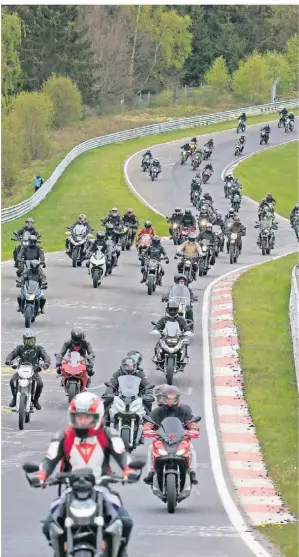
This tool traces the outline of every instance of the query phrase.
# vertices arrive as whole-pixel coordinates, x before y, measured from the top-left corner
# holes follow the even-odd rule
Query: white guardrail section
[[[298,393],[299,391],[299,263],[292,269],[291,282],[291,288],[289,304],[289,311],[292,339],[294,358]]]
[[[295,99],[251,107],[245,107],[234,110],[206,115],[198,116],[136,128],[94,138],[78,145],[71,150],[57,167],[50,177],[36,193],[24,201],[16,205],[1,210],[1,222],[4,223],[14,220],[29,212],[37,206],[46,197],[65,170],[73,160],[83,153],[101,146],[127,140],[145,136],[158,134],[174,130],[202,126],[223,121],[233,120],[244,111],[248,115],[262,115],[266,113],[276,112],[284,107],[289,108],[294,108],[299,106],[299,98]]]

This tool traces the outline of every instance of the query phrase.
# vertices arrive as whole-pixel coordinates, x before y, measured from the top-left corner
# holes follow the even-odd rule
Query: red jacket
[[[149,234],[153,236],[157,235],[156,234],[156,232],[154,228],[152,226],[149,230],[144,227],[140,229],[140,230],[137,234],[137,239],[139,239],[142,235]]]

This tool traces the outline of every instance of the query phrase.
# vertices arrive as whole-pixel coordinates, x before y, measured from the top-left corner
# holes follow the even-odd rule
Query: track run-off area
[[[207,316],[211,283],[230,271],[297,250],[295,235],[286,219],[278,217],[279,226],[276,236],[275,250],[271,256],[262,257],[256,245],[257,231],[253,228],[257,215],[257,204],[243,196],[240,217],[247,230],[242,253],[236,265],[230,265],[227,254],[220,254],[209,274],[191,285],[200,302],[194,305],[195,335],[191,342],[190,361],[184,373],[176,376],[174,382],[182,391],[182,401],[188,403],[195,413],[202,416],[200,440],[196,441],[198,486],[194,487],[190,498],[179,504],[175,515],[168,515],[165,507],[143,482],[119,490],[135,524],[129,548],[129,557],[155,557],[158,553],[162,557],[267,557],[276,555],[276,550],[247,524],[237,501],[224,465],[215,416],[215,403],[209,371],[208,322]],[[34,325],[38,344],[44,345],[52,359],[52,369],[55,363],[54,353],[58,351],[74,325],[83,326],[96,352],[95,373],[90,390],[102,394],[104,386],[128,350],[135,348],[143,352],[145,369],[151,382],[157,385],[164,382],[162,374],[155,370],[151,360],[156,339],[150,335],[152,320],[156,320],[165,313],[160,297],[170,289],[176,271],[175,248],[169,240],[164,243],[171,264],[165,266],[164,286],[148,297],[144,284],[140,284],[140,267],[135,248],[121,255],[119,265],[98,290],[94,290],[85,267],[73,269],[70,260],[63,252],[46,255],[48,284],[46,312]],[[34,413],[32,420],[23,432],[18,432],[16,415],[6,410],[10,399],[9,381],[11,372],[3,367],[6,354],[21,340],[24,329],[22,316],[16,312],[15,270],[11,262],[2,263],[2,425],[2,557],[47,557],[53,555],[42,534],[40,522],[48,511],[50,503],[56,496],[56,489],[30,490],[21,467],[25,460],[39,462],[46,449],[52,433],[67,425],[67,400],[54,371],[43,372],[44,389],[41,401],[42,411]],[[140,168],[141,152],[131,156],[125,164],[125,176],[128,183],[154,210],[169,217],[175,207],[190,208],[189,191],[193,174],[189,162],[182,167],[178,158],[183,139],[155,146],[151,150],[162,164],[162,173],[153,184]],[[235,129],[212,134],[215,146],[211,159],[215,172],[203,190],[212,194],[215,207],[225,214],[230,206],[224,195],[221,177],[224,169],[234,160]],[[247,126],[244,156],[296,139],[297,131],[287,135],[271,121],[270,146],[259,146],[259,125]],[[207,141],[207,137],[199,136],[199,146]],[[138,454],[147,452],[147,444],[138,450]],[[268,188],[260,190],[262,198]],[[60,230],[63,244],[64,230]]]

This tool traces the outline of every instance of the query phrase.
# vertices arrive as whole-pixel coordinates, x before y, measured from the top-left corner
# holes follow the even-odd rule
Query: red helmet
[[[180,401],[180,392],[178,388],[174,386],[167,385],[166,384],[161,393],[162,403],[170,408],[173,407],[178,406],[178,405]]]
[[[95,435],[96,431],[103,426],[104,408],[102,400],[95,394],[86,391],[77,395],[76,395],[69,405],[68,411],[70,424],[75,430],[76,435],[81,438],[84,438]]]

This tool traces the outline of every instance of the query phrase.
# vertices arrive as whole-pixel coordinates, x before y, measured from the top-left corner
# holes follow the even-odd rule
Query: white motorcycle
[[[101,285],[102,281],[106,274],[107,265],[106,262],[106,256],[102,252],[100,248],[91,256],[90,260],[88,273],[90,274],[93,282],[93,287],[96,288]]]
[[[148,394],[143,397],[139,396],[139,392],[141,379],[138,377],[130,375],[125,375],[118,378],[118,394],[114,396],[112,404],[109,411],[110,421],[110,425],[118,431],[124,443],[126,450],[130,452],[137,447],[141,440],[143,429],[142,425],[144,416],[147,414],[143,404],[143,399],[149,402],[154,402],[155,398]],[[106,386],[111,386],[108,382]]]
[[[22,430],[24,429],[24,423],[30,423],[31,413],[34,413],[32,402],[32,387],[34,372],[33,366],[29,362],[28,364],[24,363],[24,364],[19,365],[17,373],[18,374],[17,381],[18,388],[17,392],[16,403],[16,407],[12,411],[18,413],[18,421],[19,429]]]
[[[93,235],[87,233],[87,227],[82,224],[76,224],[72,230],[67,230],[66,234],[69,238],[71,249],[71,253],[67,253],[72,260],[72,266],[74,267],[81,266],[83,260],[85,255],[89,240],[93,239]]]

